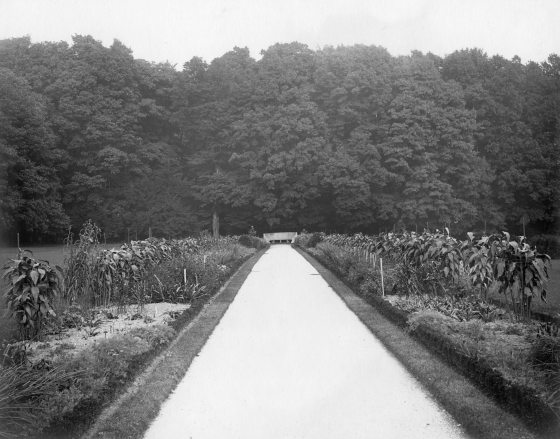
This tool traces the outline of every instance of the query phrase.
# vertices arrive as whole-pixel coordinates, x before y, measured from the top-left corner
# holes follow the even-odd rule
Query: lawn
[[[54,245],[50,246],[40,246],[22,247],[22,250],[31,250],[33,258],[47,261],[52,265],[63,265],[67,250],[65,245]],[[2,266],[11,258],[16,258],[18,253],[17,247],[0,247],[0,262]],[[107,249],[114,248],[119,248],[121,244],[119,243],[113,244],[100,244],[99,247]]]
[[[551,269],[549,275],[550,276],[549,283],[549,297],[548,299],[549,305],[554,306],[560,313],[560,259],[556,259],[551,261]]]

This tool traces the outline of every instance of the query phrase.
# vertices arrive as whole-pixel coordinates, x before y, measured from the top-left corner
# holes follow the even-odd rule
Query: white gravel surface
[[[221,439],[234,438],[284,439],[291,438],[343,439],[376,438],[457,438],[466,437],[455,421],[426,394],[419,384],[354,315],[311,265],[288,245],[278,245],[271,248],[256,265],[223,318],[179,385],[163,406],[159,415],[146,433],[145,438]]]

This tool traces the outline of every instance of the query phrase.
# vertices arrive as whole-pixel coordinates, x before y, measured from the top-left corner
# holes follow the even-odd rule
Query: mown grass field
[[[551,269],[549,273],[549,278],[548,299],[547,297],[548,304],[543,303],[538,300],[538,305],[535,306],[535,309],[540,309],[544,310],[549,309],[553,309],[555,312],[560,313],[560,259],[556,259],[551,261]]]
[[[64,245],[55,245],[51,246],[33,246],[29,247],[23,246],[21,250],[30,250],[32,253],[34,258],[48,261],[52,265],[58,265],[63,266],[65,257],[67,253],[66,246]],[[17,247],[0,247],[0,262],[3,267],[10,258],[16,258],[18,251]],[[119,248],[121,244],[119,243],[112,244],[100,244],[100,247],[108,249],[113,248]]]

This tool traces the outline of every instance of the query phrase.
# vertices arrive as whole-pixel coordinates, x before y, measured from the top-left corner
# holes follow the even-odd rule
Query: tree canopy
[[[373,46],[328,47],[314,51],[301,43],[274,44],[254,60],[246,48],[235,48],[209,63],[195,56],[178,71],[175,66],[134,59],[132,51],[117,40],[108,48],[90,36],[76,36],[71,43],[32,43],[28,37],[0,41],[0,225],[7,238],[19,233],[29,242],[55,241],[89,217],[103,228],[108,240],[147,235],[180,236],[219,226],[224,233],[244,233],[253,225],[260,231],[291,229],[376,232],[394,228],[450,227],[458,232],[477,228],[521,230],[519,221],[524,217],[532,233],[558,233],[560,192],[560,57],[552,53],[545,62],[522,64],[518,58],[489,57],[480,49],[459,50],[443,58],[414,51],[408,56],[392,57],[384,48]]]

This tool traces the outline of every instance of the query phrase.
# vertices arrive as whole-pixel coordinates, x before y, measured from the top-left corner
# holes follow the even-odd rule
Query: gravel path
[[[225,315],[175,391],[163,406],[159,415],[146,433],[145,438],[240,439],[261,438],[354,438],[458,438],[466,436],[448,414],[442,410],[346,306],[310,264],[289,246],[278,245],[271,248],[257,263]]]

